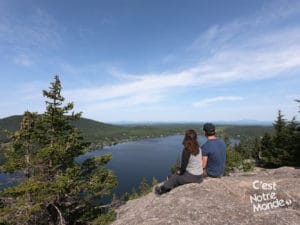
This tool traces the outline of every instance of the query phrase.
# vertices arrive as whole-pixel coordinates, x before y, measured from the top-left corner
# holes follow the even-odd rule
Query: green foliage
[[[146,178],[143,178],[139,186],[139,192],[137,192],[135,187],[132,188],[131,193],[126,192],[126,193],[123,194],[122,198],[125,202],[126,201],[138,198],[147,194],[151,192],[153,187],[157,185],[158,184],[158,180],[157,179],[153,177],[152,181],[152,185],[149,185]]]
[[[4,164],[2,168],[4,171],[11,172],[22,170],[25,175],[24,180],[17,185],[3,190],[0,197],[4,203],[0,213],[0,220],[7,223],[18,224],[84,224],[97,218],[101,221],[110,221],[112,217],[112,212],[102,216],[103,212],[101,205],[101,200],[103,196],[111,194],[111,189],[117,185],[116,179],[112,171],[106,169],[104,166],[111,158],[110,154],[89,159],[81,164],[76,163],[75,158],[85,152],[87,145],[82,139],[77,128],[72,126],[72,122],[78,120],[82,114],[72,112],[70,116],[69,112],[73,109],[73,103],[63,104],[64,99],[61,95],[61,85],[58,76],[55,76],[54,82],[50,85],[49,91],[43,91],[43,94],[46,98],[46,110],[44,114],[38,115],[35,113],[25,112],[22,118],[20,129],[12,134],[10,143],[5,148],[8,159]]]
[[[262,126],[256,125],[232,126],[228,125],[226,126],[225,126],[224,130],[221,134],[224,132],[232,138],[237,138],[241,140],[247,139],[247,138],[251,137],[256,138],[254,137],[259,137],[263,136],[265,132],[272,134],[274,133],[274,128],[271,126]]]
[[[227,148],[230,147],[230,137],[227,133],[223,133],[222,135],[222,139],[223,139],[225,144]]]
[[[273,135],[266,133],[263,137],[260,142],[256,147],[256,151],[259,152],[259,163],[263,166],[269,167],[290,166],[300,166],[300,132],[296,130],[299,125],[299,121],[298,123],[294,117],[291,121],[286,121],[280,110],[279,110],[277,118],[274,124],[275,134]]]
[[[255,165],[255,160],[254,160],[243,158],[242,154],[234,148],[227,148],[227,152],[225,168],[225,175],[227,175],[227,174],[235,169],[242,170],[245,172],[253,170]]]
[[[153,177],[152,182],[152,187],[156,187],[154,186],[158,185],[159,182],[158,181],[155,177]]]
[[[116,218],[116,213],[113,211],[111,210],[102,214],[98,217],[91,223],[94,225],[104,225],[111,224]]]
[[[149,184],[147,182],[146,178],[143,178],[141,182],[139,187],[140,195],[145,195],[149,193],[150,191],[151,193],[151,188]]]
[[[121,200],[122,198],[125,202],[126,201],[130,200],[130,194],[127,192],[125,192],[122,197]]]
[[[225,167],[225,174],[227,174],[235,168],[241,168],[243,160],[241,154],[235,150],[231,148],[227,148],[226,162]]]
[[[135,199],[139,197],[139,195],[134,186],[131,191],[130,200],[133,199]]]
[[[247,159],[245,160],[243,160],[242,165],[243,171],[245,172],[252,171],[254,168],[255,164],[255,160]]]
[[[178,156],[175,163],[171,166],[171,173],[174,174],[180,169],[181,163],[180,157]]]

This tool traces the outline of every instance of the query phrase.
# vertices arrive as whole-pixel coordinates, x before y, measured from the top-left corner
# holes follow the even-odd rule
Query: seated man
[[[223,140],[217,138],[215,132],[215,126],[211,123],[208,123],[204,124],[203,129],[207,138],[207,142],[201,147],[202,151],[202,165],[204,169],[204,176],[213,177],[215,178],[220,177],[223,175],[225,166],[226,158],[226,146]]]

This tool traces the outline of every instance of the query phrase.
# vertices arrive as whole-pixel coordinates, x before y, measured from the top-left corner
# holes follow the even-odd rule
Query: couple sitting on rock
[[[226,157],[226,147],[224,141],[216,137],[215,131],[215,127],[212,123],[207,123],[203,125],[203,129],[207,138],[207,142],[200,147],[197,138],[197,134],[195,130],[187,130],[182,145],[183,143],[184,148],[182,152],[181,161],[181,166],[179,170],[167,180],[161,184],[155,187],[155,193],[159,195],[163,194],[180,185],[191,183],[201,183],[205,177],[209,177],[218,178],[222,176],[224,172]]]

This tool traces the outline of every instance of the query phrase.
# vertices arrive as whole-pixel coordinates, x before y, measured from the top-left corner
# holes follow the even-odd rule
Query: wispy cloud
[[[71,96],[75,101],[90,102],[102,102],[106,104],[112,100],[111,106],[120,101],[129,103],[134,99],[139,99],[138,96],[151,96],[155,92],[156,102],[165,99],[166,96],[172,96],[179,88],[210,86],[218,86],[232,83],[233,82],[244,82],[268,79],[281,76],[287,72],[293,75],[296,71],[300,71],[300,30],[299,26],[294,25],[284,26],[284,20],[300,14],[299,4],[294,2],[294,5],[285,6],[285,10],[276,10],[276,6],[269,5],[255,15],[255,17],[243,18],[227,24],[219,25],[213,25],[196,40],[192,45],[195,51],[205,48],[210,49],[210,53],[203,57],[194,66],[175,72],[165,72],[150,74],[131,74],[127,72],[119,72],[123,69],[114,69],[112,75],[116,77],[129,77],[120,83],[112,85],[96,86],[93,88],[81,88],[67,90],[67,94]],[[228,96],[230,97],[220,97],[204,100],[195,104],[199,106],[219,101],[232,100],[240,100],[240,97]],[[152,103],[151,98],[144,97],[142,101],[132,101],[137,104],[142,103]],[[166,61],[176,57],[172,55],[166,57]],[[272,27],[273,24],[280,25]],[[191,55],[196,52],[190,52]]]
[[[2,10],[2,14],[0,16],[0,44],[4,47],[0,51],[1,53],[3,51],[7,57],[11,58],[11,61],[17,64],[22,65],[28,66],[33,64],[33,61],[28,58],[30,57],[28,56],[42,54],[40,53],[51,48],[57,48],[62,42],[62,38],[59,30],[59,26],[56,21],[48,14],[44,11],[38,8],[33,8],[31,12],[30,12],[21,20],[22,16],[16,15],[13,11],[9,11]]]
[[[216,102],[233,101],[241,100],[243,99],[242,97],[234,96],[217,96],[219,97],[210,98],[206,99],[196,102],[193,103],[193,106],[197,107],[201,107],[206,106],[209,104],[216,103]]]
[[[82,88],[67,91],[77,100],[92,101],[100,101],[118,98],[128,98],[142,94],[153,92],[174,94],[178,88],[204,86],[218,86],[235,82],[245,82],[272,78],[280,76],[285,72],[291,71],[291,74],[297,70],[300,71],[300,43],[298,42],[300,35],[300,29],[294,28],[289,29],[278,30],[268,33],[262,33],[259,37],[251,38],[246,38],[243,42],[236,45],[232,42],[230,47],[219,51],[193,67],[173,73],[164,73],[132,75],[129,74],[130,80],[119,84],[102,86],[86,89]],[[265,43],[267,38],[271,42]],[[118,71],[113,72],[115,77]],[[126,73],[119,74],[124,77]]]

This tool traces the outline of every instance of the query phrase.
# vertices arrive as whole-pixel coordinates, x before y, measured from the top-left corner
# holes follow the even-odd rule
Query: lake
[[[167,176],[171,174],[170,168],[176,161],[178,157],[181,157],[183,135],[176,135],[174,136],[144,139],[137,141],[118,144],[116,145],[87,153],[77,158],[78,162],[82,162],[87,158],[108,153],[112,153],[112,160],[107,164],[107,168],[113,170],[118,179],[118,186],[115,191],[115,192],[119,197],[126,192],[131,192],[133,186],[137,190],[142,179],[145,177],[150,185],[154,176],[159,181],[165,180]],[[202,144],[207,141],[205,137],[200,136],[198,141]]]

